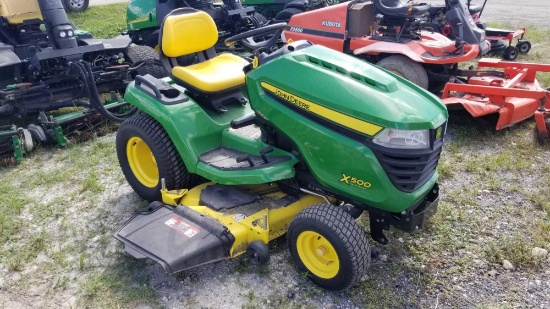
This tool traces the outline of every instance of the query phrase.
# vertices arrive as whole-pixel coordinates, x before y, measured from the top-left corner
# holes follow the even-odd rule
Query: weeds
[[[516,233],[513,237],[507,237],[501,238],[496,241],[492,241],[488,243],[485,252],[486,257],[488,261],[494,264],[501,264],[504,259],[509,260],[515,267],[528,268],[532,268],[537,267],[538,261],[534,260],[531,253],[531,247],[528,240],[524,237]]]

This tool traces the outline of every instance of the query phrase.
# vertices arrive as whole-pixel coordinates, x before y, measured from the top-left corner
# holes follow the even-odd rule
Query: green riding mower
[[[158,0],[154,1],[144,0],[130,0],[127,7],[127,23],[128,33],[133,43],[140,45],[145,45],[153,48],[158,49],[159,33],[159,28],[165,16],[175,9],[180,8],[192,8],[206,12],[213,18],[219,31],[218,35],[220,39],[216,47],[219,49],[224,49],[223,39],[236,34],[260,27],[268,23],[268,20],[262,15],[256,12],[252,6],[244,7],[240,1],[224,0],[221,2],[215,2],[211,0]]]
[[[117,156],[126,179],[139,196],[152,202],[147,209],[135,215],[116,232],[115,237],[124,243],[126,252],[137,258],[151,258],[171,273],[200,265],[245,254],[252,264],[263,264],[269,260],[268,242],[286,233],[290,253],[300,270],[308,273],[313,282],[327,289],[344,289],[357,283],[365,273],[370,261],[370,249],[365,231],[354,219],[366,209],[369,213],[371,237],[377,242],[388,243],[384,231],[394,226],[407,232],[420,228],[437,207],[439,193],[436,168],[442,149],[448,115],[445,106],[433,95],[406,80],[350,56],[304,41],[293,42],[275,51],[271,48],[286,25],[281,22],[227,38],[226,44],[239,43],[255,56],[251,62],[232,54],[217,55],[213,47],[218,39],[215,23],[207,13],[191,9],[177,9],[165,17],[160,34],[160,59],[170,78],[158,79],[148,75],[138,77],[127,89],[124,99],[142,112],[123,122],[116,136]],[[176,58],[191,53],[199,54],[199,63],[184,67],[179,65]],[[270,40],[254,45],[248,38],[275,32]]]
[[[106,120],[122,121],[133,113],[123,106],[127,105],[116,94],[124,91],[135,75],[149,73],[159,77],[165,76],[162,68],[153,62],[159,57],[153,49],[143,46],[133,46],[128,38],[101,39],[93,38],[90,33],[76,29],[69,20],[60,0],[49,0],[27,1],[5,0],[0,3],[0,164],[10,164],[21,160],[24,154],[31,151],[35,143],[51,143],[65,146],[72,140],[81,140],[89,137],[92,131],[99,128]],[[112,93],[101,99],[100,93]]]

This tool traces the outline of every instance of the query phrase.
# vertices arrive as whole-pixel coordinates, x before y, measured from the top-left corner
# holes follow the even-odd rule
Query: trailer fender
[[[404,44],[396,44],[392,42],[385,42],[381,41],[370,45],[358,48],[353,51],[354,55],[369,54],[400,54],[405,56],[416,62],[422,63],[426,62],[418,55],[418,53],[412,50],[408,45]]]

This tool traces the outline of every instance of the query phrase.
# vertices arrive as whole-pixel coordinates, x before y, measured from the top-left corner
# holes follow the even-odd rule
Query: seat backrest
[[[162,25],[161,48],[164,55],[170,58],[174,58],[207,50],[214,46],[218,39],[218,33],[216,25],[212,17],[203,11],[187,10],[178,9],[167,15]]]
[[[377,2],[380,4],[378,5],[389,8],[394,8],[407,7],[409,6],[407,2],[406,1],[396,0],[381,0]]]
[[[0,16],[5,17],[10,24],[21,24],[24,20],[35,19],[42,19],[42,15],[37,0],[0,0]]]

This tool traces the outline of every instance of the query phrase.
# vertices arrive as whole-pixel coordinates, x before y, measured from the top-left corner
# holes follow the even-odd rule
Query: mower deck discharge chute
[[[480,117],[495,113],[500,114],[496,126],[497,130],[509,127],[532,116],[537,110],[544,109],[550,102],[550,93],[542,87],[536,79],[536,72],[550,72],[550,64],[540,64],[509,62],[488,58],[481,59],[478,63],[478,71],[470,71],[471,75],[465,79],[455,78],[455,82],[448,83],[443,91],[442,100],[450,110],[459,107],[466,109],[473,117]],[[484,71],[479,69],[500,69],[503,71]]]
[[[138,195],[154,203],[147,210],[131,218],[116,234],[129,253],[138,258],[148,257],[160,263],[170,273],[245,253],[254,264],[265,263],[269,257],[268,242],[286,233],[290,253],[300,270],[308,273],[314,282],[327,289],[344,289],[357,283],[366,271],[370,257],[367,235],[354,219],[365,210],[369,211],[371,238],[382,243],[389,242],[383,232],[393,226],[406,231],[417,230],[436,211],[439,193],[436,168],[441,153],[448,115],[445,107],[437,97],[402,78],[388,73],[360,60],[306,41],[293,42],[273,52],[273,48],[286,24],[274,24],[228,38],[226,44],[238,43],[254,55],[252,63],[230,53],[217,55],[213,48],[218,39],[215,24],[207,13],[189,9],[177,9],[165,17],[160,35],[160,59],[171,78],[161,80],[148,75],[137,78],[127,89],[124,99],[142,111],[123,123],[117,133],[116,144],[118,158],[125,177]],[[175,59],[190,53],[199,55],[200,63],[182,67]],[[274,33],[269,41],[254,43],[247,38]],[[204,178],[211,182],[196,186]],[[204,34],[199,38],[193,35],[198,32]]]

